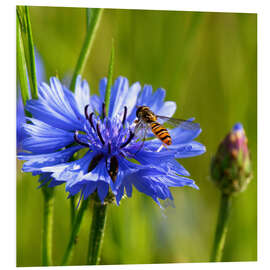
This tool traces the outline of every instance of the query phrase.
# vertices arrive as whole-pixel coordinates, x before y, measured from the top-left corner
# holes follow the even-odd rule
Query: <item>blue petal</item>
[[[199,155],[200,155],[206,152],[206,147],[200,143],[195,141],[185,144],[182,148],[179,144],[178,149],[175,155],[176,158],[182,158],[193,157]]]
[[[101,114],[102,110],[102,106],[103,100],[101,100],[101,98],[96,95],[92,95],[90,99],[90,102],[93,112],[97,112],[97,114]]]
[[[55,151],[70,144],[74,141],[74,133],[68,132],[64,130],[53,127],[45,123],[33,118],[26,119],[30,121],[34,124],[24,124],[24,128],[25,132],[30,136],[23,141],[23,149],[35,153],[47,153]]]
[[[46,174],[42,174],[39,178],[38,182],[40,182],[40,185],[37,187],[39,188],[48,183],[51,179],[51,174],[49,173],[44,173]]]
[[[85,189],[84,187],[83,195],[84,199],[86,199],[95,191],[97,187],[97,183],[95,182],[89,182],[85,184]],[[73,186],[72,188],[74,188]]]
[[[109,110],[108,116],[111,117],[118,115],[119,109],[123,110],[122,104],[126,94],[128,92],[128,88],[129,84],[127,79],[121,76],[117,78],[113,86],[112,85],[110,101]]]
[[[166,101],[163,105],[157,108],[156,113],[156,114],[161,116],[172,117],[174,114],[176,110],[176,106],[177,107],[175,102],[171,101]]]
[[[152,90],[152,86],[150,85],[144,85],[143,89],[138,99],[138,106],[143,105],[147,106],[151,101]]]
[[[116,201],[118,206],[120,204],[120,200],[121,200],[124,194],[124,185],[121,185],[116,196]]]
[[[167,186],[159,182],[155,181],[154,182],[151,178],[139,177],[135,177],[133,181],[133,185],[135,186],[137,190],[151,197],[160,205],[158,199],[160,199],[164,200],[171,197],[170,191],[169,190]]]
[[[66,187],[66,191],[70,193],[69,197],[72,196],[76,195],[77,193],[81,192],[81,196],[82,195],[84,200],[88,198],[97,188],[97,183],[99,182],[85,181],[81,181],[74,185],[70,186],[67,185]]]
[[[32,172],[39,171],[40,168],[46,167],[65,162],[69,160],[72,155],[80,149],[83,148],[80,146],[74,146],[64,150],[47,154],[34,154],[22,153],[18,155],[18,159],[24,160],[28,161],[24,163],[23,168],[22,168],[24,172]]]
[[[176,174],[186,176],[190,176],[190,173],[180,164],[174,159],[172,159],[168,160],[165,164],[166,167],[167,165],[167,168],[168,174]]]
[[[118,159],[118,170],[117,177],[115,183],[111,182],[111,187],[113,192],[115,193],[119,187],[121,187],[122,184],[125,179],[126,175],[130,174],[133,172],[140,170],[142,166],[135,164],[134,164],[120,156],[116,159]]]
[[[166,93],[164,89],[160,88],[158,88],[154,93],[152,97],[151,98],[151,102],[147,105],[151,107],[151,108],[156,114],[160,114],[158,112],[163,105],[163,104],[165,97]],[[165,113],[164,115],[166,115]]]
[[[52,173],[52,177],[56,180],[59,181],[63,181],[67,182],[67,187],[73,185],[78,182],[78,178],[79,180],[87,171],[90,163],[95,154],[92,152],[88,151],[83,158],[80,159],[72,162],[63,163],[58,165],[50,166],[42,168],[41,169],[42,172],[48,172]]]
[[[135,185],[135,186],[139,191],[144,190],[146,190],[145,191],[149,189],[152,190],[154,187],[154,185],[151,185],[151,181],[152,181],[151,177],[157,177],[161,176],[166,175],[164,171],[162,171],[157,168],[145,167],[141,167],[143,168],[132,173],[127,175],[124,180],[123,183],[125,185],[128,183]],[[149,179],[150,181],[150,182],[148,181]]]
[[[127,111],[127,116],[125,117],[129,118],[129,117],[132,113],[134,109],[136,110],[137,99],[139,92],[141,89],[141,87],[139,83],[137,82],[133,84],[132,84],[126,93],[125,92],[126,96],[125,94],[121,107],[119,104],[119,108],[118,113],[121,113],[124,107],[125,106],[126,106],[128,110]]]
[[[48,187],[54,187],[59,185],[65,182],[63,181],[56,181],[56,180],[52,178],[52,174],[50,173],[43,173],[42,175],[41,173],[39,180],[38,180],[41,184],[37,187],[40,188],[48,183]]]
[[[236,132],[239,131],[243,131],[243,125],[241,123],[237,123],[233,126],[232,131]]]
[[[76,185],[70,186],[66,186],[66,192],[69,192],[69,194],[68,198],[75,195],[83,190],[83,192],[85,192],[87,185],[83,184],[85,183],[81,183]],[[90,183],[89,184],[90,186]],[[96,185],[95,186],[96,188]]]
[[[197,128],[192,129],[184,128],[180,125],[180,126],[170,130],[170,134],[172,138],[172,143],[175,144],[182,144],[190,142],[196,138],[201,132],[202,131],[199,127]]]
[[[86,80],[83,80],[83,82],[80,75],[79,75],[76,80],[75,89],[75,99],[79,110],[82,116],[83,114],[84,116],[84,109],[86,105],[89,105],[90,101],[90,89],[88,84]],[[92,112],[94,110],[91,108],[88,109]]]
[[[139,153],[138,151],[134,157],[134,158],[142,164],[146,165],[149,164],[156,165],[158,166],[169,159],[174,158],[176,152],[170,150],[158,152],[152,151],[140,150]]]
[[[18,92],[16,111],[16,127],[17,145],[17,149],[20,150],[21,150],[23,141],[26,136],[25,131],[24,133],[23,124],[25,123],[25,119],[24,108],[21,93],[20,89]]]
[[[126,183],[125,186],[126,193],[128,197],[131,197],[132,195],[132,185],[130,183]]]
[[[97,184],[97,190],[100,201],[103,203],[105,198],[106,198],[107,195],[109,190],[109,184],[104,182],[105,181],[98,181]]]
[[[105,164],[105,160],[104,158],[100,160],[98,164],[91,172],[87,172],[81,177],[77,180],[80,181],[86,180],[89,181],[100,181],[108,183],[110,183],[110,177],[106,168]]]
[[[37,82],[38,84],[42,82],[43,81],[45,81],[46,77],[44,65],[41,57],[39,53],[36,48],[34,48],[35,58],[36,70],[36,74]]]
[[[131,196],[132,188],[133,184],[137,190],[153,198],[157,204],[161,207],[159,199],[166,200],[168,199],[173,200],[169,187],[176,187],[189,186],[195,188],[199,188],[195,185],[194,180],[174,174],[179,172],[189,174],[181,165],[177,166],[172,162],[171,166],[168,168],[167,172],[158,168],[143,168],[132,173],[127,175],[122,182],[122,185],[118,189],[117,194],[119,202],[122,197],[123,187],[125,187],[128,196]]]
[[[44,83],[39,86],[39,99],[27,101],[26,109],[32,114],[32,116],[52,126],[70,131],[71,130],[73,131],[81,128],[81,124],[78,120],[78,116],[80,108],[75,108],[70,104],[75,104],[76,102],[73,94],[64,87],[57,78],[50,78],[50,86]]]
[[[105,95],[107,83],[107,78],[104,78],[100,80],[99,87],[100,98],[103,103],[105,100]]]
[[[48,187],[54,187],[62,184],[66,181],[57,181],[53,178],[52,178],[50,183],[49,183]]]
[[[194,180],[184,177],[172,174],[169,174],[167,175],[155,177],[151,177],[153,181],[154,180],[157,181],[169,187],[175,187],[190,186],[194,188],[198,189],[198,188],[195,184]]]
[[[129,83],[127,79],[123,77],[119,76],[121,77],[118,77],[113,86],[112,85],[110,103],[108,116],[113,117],[120,114],[123,114],[124,108],[125,105],[128,109],[127,114],[127,118],[131,114],[136,105],[137,101],[138,94],[141,88],[140,84],[138,82],[133,84],[129,88]]]

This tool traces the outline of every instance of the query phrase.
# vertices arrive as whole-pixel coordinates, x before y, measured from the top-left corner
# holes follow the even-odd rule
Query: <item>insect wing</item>
[[[147,135],[147,134],[149,131],[149,126],[145,123],[143,121],[139,121],[135,127],[134,132],[136,137],[138,141],[137,141],[139,145],[138,149],[136,153],[138,153],[142,148],[146,139]]]
[[[144,122],[143,121],[139,121],[136,125],[134,129],[134,133],[136,138],[140,139],[144,139],[143,138],[145,131],[146,127]]]
[[[149,132],[151,132],[149,125],[147,124],[143,121],[139,121],[135,127],[134,131],[135,135],[136,138],[143,141],[144,140],[147,138]]]
[[[179,127],[188,130],[196,130],[200,129],[200,125],[197,123],[190,120],[186,120],[180,119],[171,118],[163,116],[158,116],[157,114],[157,118],[160,124],[165,125],[163,126],[169,129],[173,129],[171,128]]]

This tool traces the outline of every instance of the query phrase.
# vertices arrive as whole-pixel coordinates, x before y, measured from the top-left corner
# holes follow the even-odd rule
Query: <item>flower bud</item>
[[[244,130],[242,124],[237,123],[230,132],[221,143],[218,148],[217,152],[212,161],[211,166],[211,173],[212,179],[225,195],[226,194],[230,195],[234,193],[243,191],[246,187],[252,177],[252,171],[249,152],[247,144],[247,138]]]

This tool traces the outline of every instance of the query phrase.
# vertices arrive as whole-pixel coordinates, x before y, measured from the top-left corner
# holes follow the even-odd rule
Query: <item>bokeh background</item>
[[[99,80],[107,74],[112,38],[114,39],[116,52],[114,79],[119,75],[126,76],[131,83],[138,81],[142,84],[152,84],[154,89],[161,86],[167,90],[167,100],[175,100],[178,106],[175,117],[182,118],[196,117],[196,121],[200,123],[203,131],[197,140],[207,146],[207,152],[201,156],[180,160],[200,188],[199,191],[189,188],[172,188],[176,208],[168,207],[164,212],[147,196],[135,191],[133,197],[122,201],[119,207],[113,206],[109,208],[106,231],[100,264],[133,264],[189,262],[208,262],[213,242],[218,211],[220,194],[210,180],[209,169],[211,158],[215,152],[218,144],[236,122],[242,122],[249,140],[254,176],[247,190],[234,198],[233,206],[223,260],[228,261],[257,261],[257,14],[249,14],[167,11],[122,10],[105,9],[83,77],[87,79],[93,92],[97,93]],[[73,72],[86,31],[86,23],[85,8],[30,7],[30,11],[34,42],[44,62],[47,78],[57,74],[62,80]],[[41,238],[43,198],[41,190],[37,189],[37,178],[20,171],[22,163],[18,161],[17,170],[17,266],[39,266],[41,262]],[[69,202],[63,185],[56,188],[53,250],[53,257],[55,264],[59,264],[67,244],[70,230]],[[91,224],[91,208],[84,217],[71,265],[85,265],[89,229]]]

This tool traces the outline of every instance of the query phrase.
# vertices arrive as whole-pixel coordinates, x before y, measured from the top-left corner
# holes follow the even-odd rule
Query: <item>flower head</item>
[[[252,175],[251,170],[251,165],[249,152],[247,142],[247,138],[244,130],[242,124],[238,123],[234,125],[231,131],[220,144],[211,165],[211,174],[213,180],[222,191],[223,193],[230,194],[242,191],[245,189],[250,180]]]
[[[133,186],[138,190],[150,196],[160,205],[159,200],[173,199],[169,187],[180,186],[189,186],[197,188],[193,180],[186,177],[190,175],[174,158],[194,156],[205,152],[205,147],[201,144],[192,140],[202,131],[199,127],[193,130],[186,130],[181,126],[169,131],[173,139],[172,147],[157,152],[162,143],[158,138],[145,141],[141,140],[135,132],[136,106],[144,105],[149,106],[154,113],[171,117],[175,111],[176,107],[175,103],[170,101],[164,102],[165,90],[159,89],[152,94],[152,87],[147,85],[142,88],[138,82],[130,86],[126,78],[119,77],[112,87],[108,113],[105,109],[104,100],[107,80],[102,78],[99,89],[100,95],[90,95],[89,85],[78,76],[74,94],[59,82],[57,78],[51,78],[50,86],[42,82],[39,88],[39,99],[28,101],[26,108],[34,117],[28,119],[29,123],[24,126],[29,136],[24,142],[24,149],[30,153],[21,154],[19,158],[27,160],[22,169],[36,174],[46,173],[52,180],[50,186],[66,183],[66,191],[72,196],[80,192],[85,199],[95,191],[103,203],[110,189],[115,197],[118,205],[125,192],[130,198]],[[77,151],[80,158],[70,159]]]

